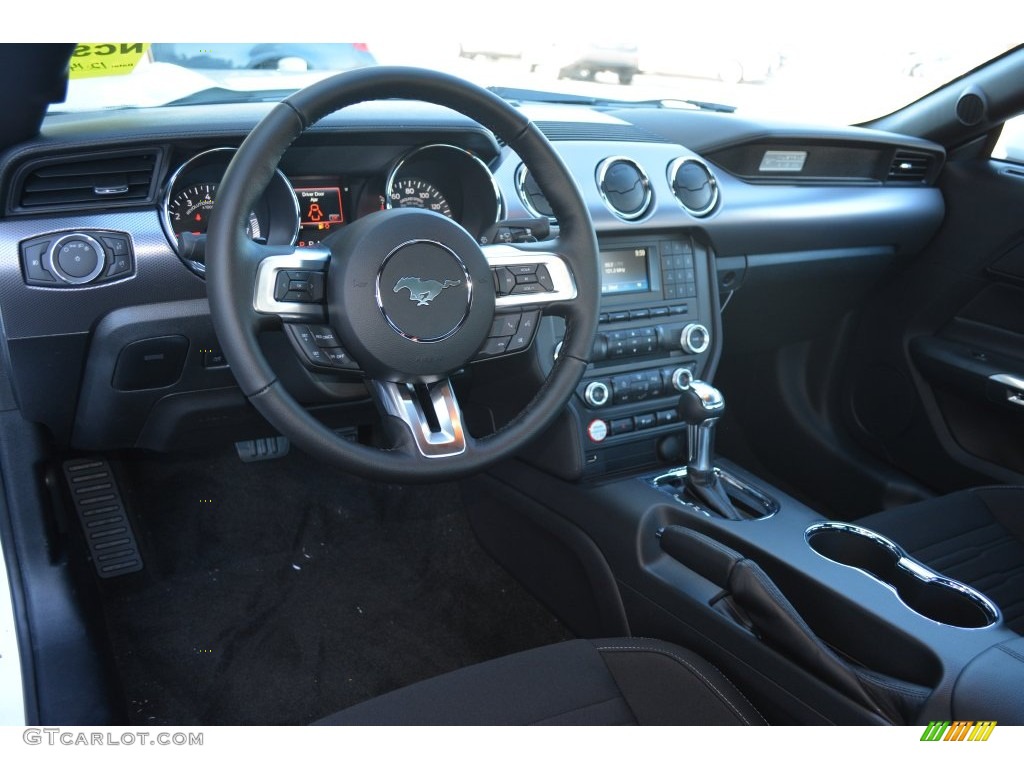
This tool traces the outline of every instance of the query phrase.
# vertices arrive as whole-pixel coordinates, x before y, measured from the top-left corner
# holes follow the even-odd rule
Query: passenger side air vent
[[[902,183],[922,183],[927,179],[933,159],[931,155],[903,150],[896,150],[887,175],[887,181]]]
[[[12,209],[16,212],[34,212],[46,210],[71,210],[145,204],[155,199],[161,155],[157,149],[128,152],[93,153],[47,159],[30,163],[23,167],[16,178],[12,198]]]
[[[598,166],[596,172],[598,190],[607,206],[611,211],[621,218],[630,221],[638,219],[645,215],[650,207],[653,195],[649,178],[639,165],[631,159],[620,157],[610,157],[602,161]]]
[[[674,195],[686,211],[699,218],[707,215],[713,211],[719,201],[719,190],[716,178],[705,164],[699,160],[687,158],[678,158],[669,165],[667,176]]]

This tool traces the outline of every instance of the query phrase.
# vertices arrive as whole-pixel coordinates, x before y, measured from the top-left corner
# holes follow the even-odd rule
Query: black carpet
[[[293,453],[287,459],[244,465],[232,453],[185,459],[147,458],[115,463],[146,563],[145,571],[105,582],[102,586],[114,653],[133,724],[304,724],[373,696],[458,667],[569,637],[569,633],[479,548],[467,526],[456,485],[406,487],[368,483]]]

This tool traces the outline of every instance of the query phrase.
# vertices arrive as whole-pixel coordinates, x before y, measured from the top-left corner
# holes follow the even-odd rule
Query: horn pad
[[[328,278],[328,314],[344,346],[370,377],[394,381],[430,381],[446,377],[472,359],[486,339],[493,320],[495,296],[490,268],[479,246],[461,226],[437,213],[414,209],[380,211],[354,222],[322,243],[333,251]]]

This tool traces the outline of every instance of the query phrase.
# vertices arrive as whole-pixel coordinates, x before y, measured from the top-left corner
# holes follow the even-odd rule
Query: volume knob
[[[609,387],[603,382],[599,381],[589,382],[584,391],[584,399],[587,404],[595,409],[604,406],[609,401],[611,393]]]

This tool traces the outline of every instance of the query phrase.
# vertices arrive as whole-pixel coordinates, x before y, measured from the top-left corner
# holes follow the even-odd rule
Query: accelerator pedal
[[[68,460],[62,465],[74,506],[84,532],[94,566],[99,577],[110,578],[143,570],[143,562],[114,475],[108,462],[102,459],[89,458]]]

